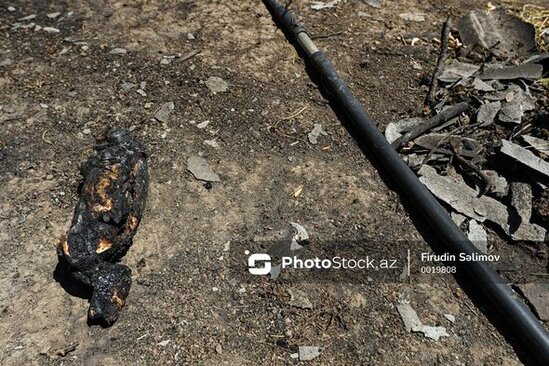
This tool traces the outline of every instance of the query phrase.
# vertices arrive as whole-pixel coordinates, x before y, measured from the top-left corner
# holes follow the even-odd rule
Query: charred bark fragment
[[[137,140],[133,134],[128,131],[117,129],[111,131],[105,136],[98,139],[95,149],[97,153],[80,166],[80,172],[84,178],[78,203],[75,209],[71,227],[66,237],[62,239],[57,249],[59,260],[68,270],[71,277],[92,288],[88,316],[90,321],[111,324],[116,320],[128,294],[131,284],[131,270],[126,266],[115,262],[126,253],[132,243],[132,239],[141,221],[147,194],[148,181],[147,154],[144,145]]]

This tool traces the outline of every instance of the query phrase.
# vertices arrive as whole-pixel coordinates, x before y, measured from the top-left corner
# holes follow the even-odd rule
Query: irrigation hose
[[[420,181],[415,174],[401,158],[395,149],[388,142],[336,71],[333,65],[323,52],[318,49],[292,13],[275,0],[262,0],[278,25],[284,32],[289,41],[299,46],[305,54],[307,60],[316,71],[332,103],[338,107],[353,125],[360,143],[364,144],[380,164],[398,185],[401,190],[423,215],[449,251],[456,254],[463,253],[467,254],[478,253],[475,247],[455,223],[437,200]],[[462,270],[466,271],[475,286],[479,289],[501,314],[503,320],[515,334],[531,351],[534,357],[544,364],[549,366],[549,333],[507,283],[484,261],[463,262]]]

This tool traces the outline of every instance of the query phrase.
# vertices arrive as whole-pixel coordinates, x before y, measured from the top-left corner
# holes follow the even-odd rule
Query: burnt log
[[[75,209],[71,226],[67,234],[60,242],[57,249],[60,264],[64,265],[68,272],[69,276],[92,289],[88,317],[91,322],[111,324],[115,322],[130,290],[131,282],[131,269],[117,262],[129,249],[142,217],[147,195],[148,181],[147,154],[144,145],[129,131],[116,129],[97,139],[96,153],[80,166],[80,172],[83,177],[78,204]]]

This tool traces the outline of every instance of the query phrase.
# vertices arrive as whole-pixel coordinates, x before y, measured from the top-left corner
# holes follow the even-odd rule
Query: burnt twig
[[[421,125],[409,131],[400,137],[392,143],[393,147],[398,150],[412,140],[429,130],[444,123],[449,120],[458,116],[462,113],[468,111],[472,106],[466,102],[462,102],[449,108],[432,117],[426,121]]]
[[[472,162],[462,157],[456,150],[452,145],[451,148],[457,160],[464,165],[474,172],[485,184],[484,188],[480,190],[479,196],[481,196],[485,193],[490,191],[494,188],[494,184],[493,180],[484,173],[481,168],[480,168]]]
[[[430,150],[426,157],[422,161],[421,165],[425,164],[431,157],[435,152],[439,152],[442,145],[450,140],[450,138],[459,132],[460,132],[469,128],[474,128],[480,125],[480,123],[475,123],[475,124],[460,126],[452,130],[444,137],[440,140],[434,148]]]
[[[448,17],[444,23],[441,34],[441,41],[439,54],[436,66],[433,73],[428,93],[425,102],[425,104],[430,106],[433,102],[434,97],[438,87],[438,78],[442,72],[445,61],[447,57],[448,43],[450,31],[450,17]]]

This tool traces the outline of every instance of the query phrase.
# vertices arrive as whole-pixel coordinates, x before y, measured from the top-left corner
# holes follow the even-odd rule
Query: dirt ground
[[[304,63],[276,28],[261,1],[159,1],[72,1],[12,0],[0,5],[0,61],[11,60],[0,67],[0,294],[0,365],[49,364],[122,365],[129,364],[272,365],[297,363],[291,356],[301,344],[322,347],[322,354],[310,364],[519,365],[528,360],[494,326],[451,276],[435,283],[413,280],[400,283],[369,282],[357,283],[257,279],[241,282],[230,270],[226,243],[271,236],[282,231],[290,232],[290,221],[304,225],[314,243],[362,238],[397,246],[404,241],[415,243],[416,250],[430,251],[396,193],[389,188],[343,127],[305,71]],[[132,129],[148,147],[151,179],[147,209],[132,248],[121,261],[133,270],[133,285],[120,319],[110,328],[86,325],[87,300],[68,293],[52,276],[57,262],[54,245],[69,228],[80,179],[77,166],[92,152],[94,132],[114,126]],[[473,1],[385,1],[380,10],[357,1],[347,0],[332,9],[313,11],[308,1],[295,1],[292,6],[346,80],[381,128],[402,115],[411,115],[422,109],[425,90],[420,81],[433,70],[436,58],[436,44],[422,40],[413,46],[401,39],[438,37],[447,14],[457,16],[486,4]],[[406,331],[394,304],[405,293],[423,321],[446,327],[450,336],[436,341]],[[222,180],[210,189],[185,171],[188,156],[200,153]],[[289,305],[288,289],[303,289],[312,303],[312,310]],[[204,82],[213,76],[223,78],[229,84],[228,92],[213,94]],[[151,118],[160,106],[172,100],[176,108],[164,124]],[[36,18],[19,22],[60,29],[57,33],[26,27],[13,28],[20,18],[33,14]],[[306,138],[316,122],[327,132],[313,146]],[[406,22],[397,15],[409,11],[426,13],[425,22]],[[112,48],[125,48],[126,54],[111,54]],[[456,316],[454,324],[443,317],[446,312]],[[535,258],[529,260],[543,268],[545,263]],[[203,143],[215,139],[218,148]],[[54,19],[45,14],[60,12]],[[531,257],[517,247],[519,255]],[[200,52],[185,60],[191,51]],[[491,231],[491,240],[500,236]]]

